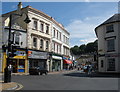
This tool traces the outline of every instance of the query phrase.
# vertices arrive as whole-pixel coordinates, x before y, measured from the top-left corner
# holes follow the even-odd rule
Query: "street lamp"
[[[11,62],[10,60],[12,52],[11,48],[12,48],[11,44],[12,46],[11,33],[12,19],[12,15],[21,16],[22,16],[24,12],[21,14],[10,14],[9,28],[8,41],[8,46],[7,50],[8,48],[7,54],[7,58],[6,65],[4,73],[4,83],[12,82],[11,81],[11,71],[9,66]],[[26,13],[25,12],[26,17],[27,18],[23,21],[28,24],[30,21],[31,23],[31,21]]]

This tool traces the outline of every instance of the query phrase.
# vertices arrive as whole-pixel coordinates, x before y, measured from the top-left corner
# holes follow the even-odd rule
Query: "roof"
[[[95,33],[96,31],[96,29],[103,25],[104,25],[116,22],[120,22],[120,13],[116,14],[115,14],[104,22],[95,28]]]
[[[49,19],[63,30],[68,34],[70,35],[70,33],[64,28],[62,24],[58,23],[55,19],[41,11],[31,7],[32,6],[27,6],[23,8],[22,9],[22,10],[26,9],[30,9],[28,10],[36,13],[41,14],[41,16],[43,16]],[[17,10],[9,12],[1,15],[3,16],[1,17],[5,17],[11,14],[12,13],[16,12]]]

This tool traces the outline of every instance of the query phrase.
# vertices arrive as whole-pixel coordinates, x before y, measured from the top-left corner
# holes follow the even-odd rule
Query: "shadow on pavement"
[[[120,78],[120,74],[110,73],[96,73],[94,72],[88,75],[87,73],[73,72],[75,73],[62,74],[65,76],[78,77],[92,77],[90,78],[94,77],[105,78]]]

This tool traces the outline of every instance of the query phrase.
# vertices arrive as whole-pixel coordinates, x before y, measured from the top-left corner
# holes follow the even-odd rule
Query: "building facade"
[[[47,68],[49,72],[50,71],[55,71],[62,70],[63,68],[63,55],[65,55],[69,56],[70,49],[69,44],[69,34],[61,24],[56,21],[50,16],[38,10],[33,8],[30,6],[28,6],[24,8],[22,8],[22,3],[19,3],[18,5],[18,9],[9,13],[5,14],[3,14],[3,18],[9,17],[12,13],[22,14],[22,16],[21,17],[17,17],[13,22],[17,24],[25,30],[26,30],[26,44],[27,54],[28,66],[27,64],[28,70],[26,71],[28,71],[30,67],[35,67],[39,66],[43,67],[43,66]],[[24,23],[24,22],[26,15],[28,15],[31,21],[29,24]],[[22,39],[24,39],[23,37]]]
[[[116,14],[114,15],[103,23],[97,27],[96,27],[95,31],[98,38],[98,63],[99,67],[98,65],[99,72],[112,72],[117,73],[119,72],[120,74],[120,42],[119,44],[120,40],[120,32],[119,34],[120,28],[120,14]]]

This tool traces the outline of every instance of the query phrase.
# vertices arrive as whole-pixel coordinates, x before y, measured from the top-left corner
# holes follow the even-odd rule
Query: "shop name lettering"
[[[25,54],[26,56],[25,51],[17,51],[13,54],[16,54],[18,56],[25,56]]]

